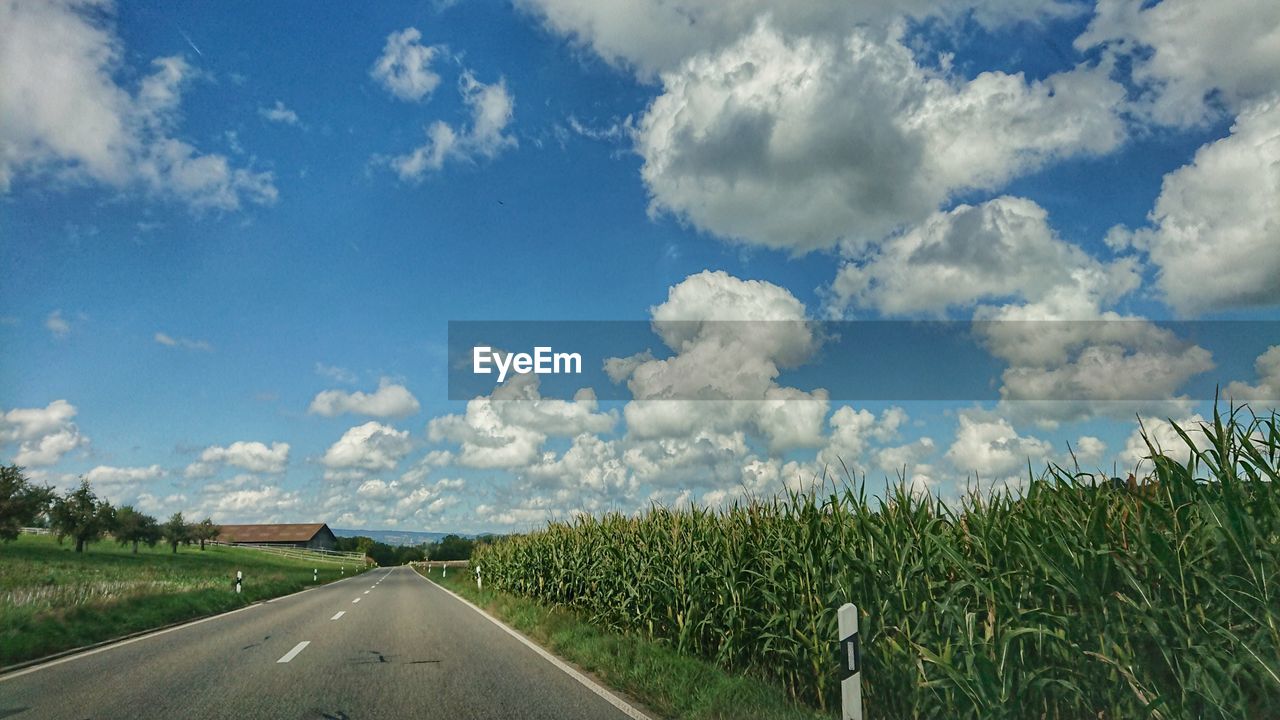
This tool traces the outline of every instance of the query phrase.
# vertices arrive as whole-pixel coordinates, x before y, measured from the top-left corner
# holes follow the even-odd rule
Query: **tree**
[[[35,521],[47,508],[54,495],[52,488],[35,486],[22,474],[22,468],[16,465],[0,468],[0,539],[7,542],[17,538],[21,528]]]
[[[161,527],[162,538],[171,546],[173,553],[177,553],[178,544],[189,543],[191,539],[190,527],[185,521],[181,512],[178,512],[173,514],[169,520]]]
[[[150,547],[154,547],[161,538],[161,527],[155,518],[140,512],[131,506],[123,506],[117,510],[115,517],[115,528],[113,532],[114,536],[121,545],[132,543],[134,555],[138,552],[139,542],[145,543]]]
[[[79,487],[73,490],[68,490],[64,496],[54,499],[50,512],[51,523],[60,543],[66,536],[75,539],[75,552],[83,552],[87,543],[98,541],[102,534],[114,526],[114,510],[108,502],[101,500],[94,494],[88,481],[83,479]]]
[[[203,520],[190,526],[191,534],[192,538],[199,541],[201,551],[205,550],[205,542],[215,540],[221,532],[221,527],[213,523],[211,519],[207,517]]]
[[[469,559],[476,541],[453,534],[449,534],[437,541],[427,545],[426,554],[430,559],[444,561]]]

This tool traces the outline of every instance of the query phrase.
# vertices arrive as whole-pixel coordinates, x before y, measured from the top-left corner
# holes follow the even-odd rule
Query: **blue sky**
[[[771,3],[470,3],[224,3],[183,7],[69,1],[0,3],[6,39],[0,40],[0,322],[0,456],[61,487],[87,473],[112,500],[228,521],[289,520],[421,530],[513,530],[580,511],[635,510],[651,501],[729,503],[742,488],[774,492],[842,459],[876,482],[902,465],[915,488],[952,497],[975,472],[989,485],[1017,484],[1018,467],[1063,459],[1068,441],[1104,468],[1136,463],[1133,412],[1186,419],[1209,410],[1185,392],[1208,378],[1265,407],[1280,393],[1280,350],[1245,358],[1224,347],[1176,347],[1153,326],[1130,337],[993,338],[992,356],[1007,368],[1001,403],[856,402],[832,400],[773,371],[821,359],[821,344],[804,334],[734,339],[706,330],[624,378],[631,402],[541,398],[531,377],[468,403],[447,400],[446,332],[448,320],[873,319],[1280,320],[1280,85],[1274,77],[1280,12],[1263,2],[1229,2],[1207,26],[1195,3],[925,2],[795,7]],[[1144,405],[1103,402],[1116,387],[1141,388]],[[1034,403],[1046,386],[1075,403]],[[662,404],[673,388],[698,401]],[[706,361],[718,347],[733,363]]]

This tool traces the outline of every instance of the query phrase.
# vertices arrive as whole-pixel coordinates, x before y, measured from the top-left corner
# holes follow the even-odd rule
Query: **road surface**
[[[468,606],[406,567],[383,569],[189,625],[0,677],[0,718],[20,720],[171,718],[230,718],[363,720],[383,718],[621,720],[629,715]]]

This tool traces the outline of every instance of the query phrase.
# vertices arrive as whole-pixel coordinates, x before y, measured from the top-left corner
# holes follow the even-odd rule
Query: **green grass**
[[[1027,492],[965,497],[953,504],[915,495],[899,483],[878,500],[852,480],[773,500],[741,504],[726,510],[654,508],[639,516],[584,517],[478,548],[471,561],[482,568],[486,587],[570,611],[596,627],[658,641],[732,672],[771,677],[797,699],[829,713],[839,702],[835,611],[847,601],[860,607],[864,699],[869,718],[1275,718],[1280,694],[1280,416],[1256,417],[1234,410],[1200,427],[1185,428],[1184,442],[1203,449],[1176,458],[1151,450],[1155,484],[1133,493],[1074,468],[1051,467],[1030,480]]]
[[[442,578],[440,570],[432,570],[427,576],[471,601],[561,657],[594,674],[607,685],[638,700],[663,717],[681,720],[814,720],[825,717],[809,709],[789,702],[783,690],[754,676],[730,673],[708,662],[679,653],[667,643],[629,634],[609,631],[591,624],[568,610],[543,606],[534,601],[487,589],[477,591],[473,578],[464,568]]]
[[[85,553],[73,553],[71,543],[60,545],[50,536],[22,535],[16,541],[0,544],[0,667],[176,622],[233,609],[312,586],[312,567],[320,568],[320,584],[342,578],[338,566],[313,565],[252,550],[212,546],[201,552],[197,547],[182,547],[175,556],[168,547],[140,548],[138,554],[109,541],[92,544]],[[234,577],[238,569],[246,575],[240,596],[234,592]],[[348,576],[358,569],[347,567]]]

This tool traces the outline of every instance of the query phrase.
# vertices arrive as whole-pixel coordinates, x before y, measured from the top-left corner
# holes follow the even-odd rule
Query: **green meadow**
[[[107,540],[89,545],[85,553],[73,553],[71,541],[60,545],[53,536],[24,534],[14,541],[0,544],[0,667],[148,629],[229,610],[314,586],[312,568],[319,568],[319,584],[342,578],[339,566],[313,564],[253,550],[219,546],[180,548],[176,555],[167,546],[141,547],[135,555],[131,549]],[[233,589],[237,570],[245,574],[240,596]],[[346,576],[360,570],[347,566]]]

